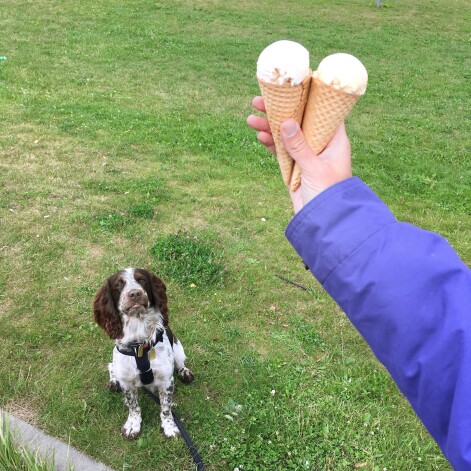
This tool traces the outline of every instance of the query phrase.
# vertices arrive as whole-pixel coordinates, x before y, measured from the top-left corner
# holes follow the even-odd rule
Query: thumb
[[[301,129],[297,122],[293,119],[288,119],[283,121],[280,127],[280,132],[283,143],[286,150],[295,161],[302,161],[307,158],[311,158],[315,155],[308,145]]]

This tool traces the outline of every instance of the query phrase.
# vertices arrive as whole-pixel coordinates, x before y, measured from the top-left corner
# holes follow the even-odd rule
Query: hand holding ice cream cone
[[[341,124],[323,152],[317,156],[313,152],[308,145],[300,126],[296,121],[289,119],[281,123],[280,134],[284,148],[295,160],[302,170],[302,184],[298,190],[290,193],[295,212],[297,212],[306,204],[320,193],[337,182],[352,177],[351,167],[350,144],[343,124]],[[276,154],[273,137],[270,131],[268,119],[260,116],[250,115],[247,120],[248,124],[258,132],[257,136],[259,140],[267,149]],[[257,110],[264,113],[265,107],[262,97],[255,97],[252,103]]]
[[[302,182],[297,191],[289,191],[292,199],[295,212],[297,212],[305,205],[323,191],[335,184],[352,176],[350,145],[346,131],[343,123],[336,129],[328,144],[319,155],[314,154],[307,141],[307,137],[296,123],[291,120],[287,120],[282,123],[281,130],[281,136],[286,149],[295,161],[302,174]]]

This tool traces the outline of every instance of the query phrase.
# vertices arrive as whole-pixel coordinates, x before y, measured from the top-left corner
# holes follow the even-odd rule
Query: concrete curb
[[[20,446],[25,446],[34,453],[37,451],[43,459],[49,459],[54,458],[55,468],[56,471],[64,471],[72,467],[74,471],[114,471],[100,462],[94,460],[72,447],[55,438],[48,435],[39,429],[13,416],[0,408],[0,419],[3,424],[7,419],[14,441]]]

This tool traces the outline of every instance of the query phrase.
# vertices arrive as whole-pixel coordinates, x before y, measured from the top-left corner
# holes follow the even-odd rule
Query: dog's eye
[[[121,280],[117,281],[115,284],[115,288],[120,289],[122,289],[124,285],[124,282]]]
[[[136,280],[138,281],[137,282],[142,285],[143,284],[145,283],[145,278],[140,278]]]

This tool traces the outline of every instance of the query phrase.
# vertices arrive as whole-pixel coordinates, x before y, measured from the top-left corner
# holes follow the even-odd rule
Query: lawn
[[[183,342],[196,379],[190,386],[177,383],[175,408],[210,470],[428,470],[450,470],[449,465],[381,365],[335,303],[307,271],[283,235],[293,211],[276,164],[245,124],[252,97],[259,93],[254,71],[258,54],[272,41],[289,37],[310,49],[313,68],[327,54],[344,50],[360,58],[369,72],[369,89],[347,119],[355,172],[381,196],[398,218],[445,235],[465,262],[471,265],[471,155],[469,146],[470,6],[466,0],[388,0],[377,10],[375,0],[230,1],[226,0],[120,1],[2,0],[0,10],[0,86],[0,314],[1,329],[0,405],[117,470],[190,470],[194,468],[183,440],[166,440],[159,430],[159,416],[153,403],[142,394],[143,426],[140,438],[130,443],[119,435],[127,413],[120,395],[107,391],[107,368],[113,343],[94,325],[91,307],[94,294],[107,276],[124,266],[145,266],[166,279],[172,328]],[[164,249],[183,251],[188,271],[161,255]],[[305,291],[276,275],[306,286]]]

